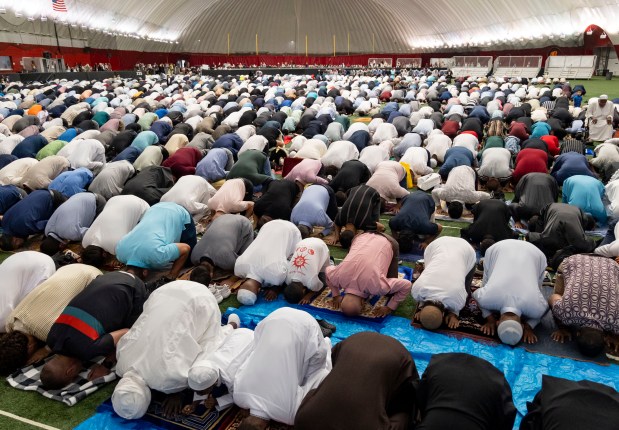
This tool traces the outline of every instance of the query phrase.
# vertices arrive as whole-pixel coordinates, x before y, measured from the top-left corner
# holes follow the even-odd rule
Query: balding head
[[[361,297],[348,293],[343,298],[341,304],[341,308],[343,313],[348,316],[357,316],[361,314],[362,310],[363,300]]]
[[[426,304],[421,310],[419,316],[421,324],[425,329],[430,330],[434,330],[438,329],[441,325],[443,320],[443,312],[438,306],[430,304]]]

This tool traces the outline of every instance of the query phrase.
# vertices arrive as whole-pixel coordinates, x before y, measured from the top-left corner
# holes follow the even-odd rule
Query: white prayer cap
[[[188,384],[191,389],[195,391],[202,391],[214,385],[219,378],[219,370],[210,362],[206,360],[193,365],[188,374]]]
[[[500,339],[504,344],[511,345],[513,346],[519,343],[522,338],[523,334],[523,330],[522,326],[519,321],[511,320],[505,320],[498,325],[497,332]]]
[[[237,299],[241,304],[246,305],[254,305],[257,299],[257,295],[251,291],[244,289],[239,289],[237,293]]]
[[[603,94],[599,96],[598,100],[608,100],[608,95],[604,94]]]
[[[123,418],[128,419],[138,419],[145,415],[151,400],[151,393],[149,388],[141,377],[132,371],[128,371],[125,375],[119,382],[114,391],[111,398],[114,411]]]

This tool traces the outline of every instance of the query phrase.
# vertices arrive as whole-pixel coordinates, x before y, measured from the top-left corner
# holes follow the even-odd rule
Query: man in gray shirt
[[[540,215],[530,218],[529,227],[530,232],[527,236],[527,240],[534,244],[544,252],[547,258],[551,259],[557,251],[561,250],[569,246],[573,248],[574,253],[589,253],[593,251],[596,245],[595,241],[584,233],[586,229],[591,230],[595,223],[592,216],[583,212],[579,207],[570,205],[563,203],[553,203],[543,208]]]
[[[45,228],[45,239],[41,242],[40,251],[48,255],[54,255],[66,246],[69,241],[82,241],[84,235],[96,217],[104,208],[106,201],[102,196],[89,192],[83,192],[74,195],[56,209],[49,220]]]
[[[106,164],[102,171],[98,174],[90,185],[88,189],[91,192],[99,194],[108,200],[116,195],[120,195],[127,180],[133,176],[135,172],[133,165],[128,160],[122,160]]]
[[[236,260],[254,240],[254,232],[252,224],[246,217],[236,214],[223,214],[213,221],[193,250],[191,256],[191,263],[198,266],[192,271],[190,280],[209,285],[215,267],[228,271],[234,270]]]

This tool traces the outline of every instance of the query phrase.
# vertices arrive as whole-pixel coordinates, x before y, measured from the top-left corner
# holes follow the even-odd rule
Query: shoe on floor
[[[217,301],[218,305],[219,304],[223,301],[223,298],[219,291],[215,288],[209,287],[209,290],[214,296]]]
[[[217,290],[222,297],[224,299],[228,298],[231,294],[231,292],[230,288],[226,285],[214,284],[209,284],[209,289]]]
[[[236,314],[230,314],[228,317],[227,324],[235,323],[238,329],[239,328],[241,327],[241,322],[239,316]]]
[[[316,320],[321,327],[329,330],[333,333],[337,332],[336,331],[336,326],[332,324],[321,318],[317,318]]]
[[[332,331],[322,326],[320,326],[323,337],[331,337],[333,333]]]

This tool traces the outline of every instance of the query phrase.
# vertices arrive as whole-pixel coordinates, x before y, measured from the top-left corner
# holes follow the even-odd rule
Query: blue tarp
[[[342,316],[317,310],[311,314],[317,317],[321,317],[336,325],[337,330],[331,338],[335,344],[353,334],[364,331],[373,331],[388,335],[398,340],[411,352],[418,370],[422,374],[433,354],[451,352],[462,352],[477,356],[490,362],[504,373],[512,388],[514,402],[519,412],[516,421],[515,430],[526,412],[526,402],[531,401],[541,387],[542,375],[546,374],[576,381],[585,379],[604,384],[619,389],[619,366],[601,366],[597,364],[528,352],[522,347],[513,348],[503,345],[492,345],[478,342],[471,339],[461,339],[412,327],[409,320],[401,317],[389,317],[380,323],[347,318]],[[102,408],[99,412],[78,426],[77,430],[112,430],[120,427],[141,430],[154,430],[159,428],[145,421],[127,421],[117,417],[106,408]],[[261,297],[255,306],[244,306],[239,309],[230,308],[225,312],[224,321],[231,312],[239,315],[243,326],[252,329],[271,312],[281,307],[290,306],[307,311],[308,309],[290,305],[282,299],[272,302],[266,302]]]

